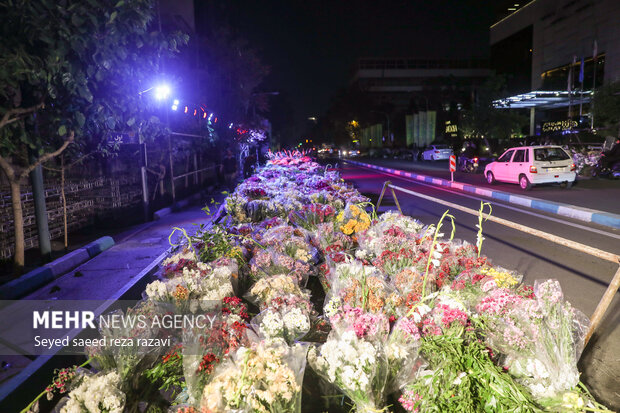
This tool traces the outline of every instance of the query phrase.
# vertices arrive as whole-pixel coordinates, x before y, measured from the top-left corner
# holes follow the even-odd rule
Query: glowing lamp
[[[155,98],[158,100],[162,100],[166,99],[170,96],[171,92],[171,88],[167,85],[162,85],[155,87]]]
[[[178,108],[179,107],[175,104],[171,106],[171,109],[174,111],[176,111]]]

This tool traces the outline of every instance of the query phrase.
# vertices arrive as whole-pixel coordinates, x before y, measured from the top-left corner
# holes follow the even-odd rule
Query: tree
[[[594,117],[597,126],[612,129],[615,136],[620,136],[618,129],[620,126],[620,81],[608,83],[596,89],[594,96],[594,103],[593,107]]]
[[[505,138],[509,138],[513,133],[520,133],[527,124],[529,118],[513,109],[498,109],[493,106],[493,101],[505,96],[505,86],[506,84],[504,76],[491,76],[477,91],[477,96],[471,107],[463,112],[462,118],[460,123],[461,129],[465,135],[472,137]]]
[[[257,51],[241,36],[233,35],[230,29],[223,25],[211,29],[211,33],[200,38],[201,65],[203,69],[200,74],[199,89],[200,97],[215,106],[215,110],[224,117],[240,124],[245,124],[252,127],[258,126],[259,120],[255,114],[265,112],[268,108],[269,93],[257,93],[257,88],[269,72],[269,67],[262,62]]]
[[[106,146],[110,132],[133,132],[152,136],[162,129],[158,119],[151,116],[142,93],[153,80],[153,74],[159,73],[162,60],[170,57],[177,51],[177,47],[187,41],[187,36],[176,33],[168,36],[149,30],[149,24],[154,17],[153,0],[90,0],[86,2],[63,0],[0,0],[1,35],[0,52],[0,166],[10,183],[14,221],[15,243],[15,265],[19,268],[24,266],[24,241],[20,186],[31,170],[63,153],[67,147],[75,142],[88,142],[87,146],[101,149]],[[28,149],[36,152],[34,159],[28,159]]]
[[[382,119],[373,109],[380,109],[368,94],[356,88],[341,89],[332,100],[326,115],[330,135],[335,143],[342,145],[350,145],[352,140],[350,132],[350,122],[354,120],[359,123],[357,128],[362,128],[373,121],[377,121],[377,118]]]

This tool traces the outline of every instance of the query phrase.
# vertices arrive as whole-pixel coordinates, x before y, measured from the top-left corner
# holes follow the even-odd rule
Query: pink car
[[[484,173],[488,183],[492,184],[498,181],[512,183],[518,183],[522,189],[529,190],[533,185],[547,183],[560,183],[569,189],[576,180],[576,167],[570,155],[560,146],[527,146],[512,148],[503,153],[497,160],[488,164],[485,168]]]

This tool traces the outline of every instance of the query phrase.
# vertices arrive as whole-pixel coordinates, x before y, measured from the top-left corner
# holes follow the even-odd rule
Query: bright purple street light
[[[155,98],[158,100],[163,100],[167,99],[170,95],[171,94],[171,90],[170,86],[164,84],[155,87]]]

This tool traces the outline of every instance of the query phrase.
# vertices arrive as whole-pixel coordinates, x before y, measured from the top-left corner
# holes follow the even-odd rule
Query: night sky
[[[320,1],[270,0],[266,1],[227,1],[225,6],[231,25],[247,38],[252,45],[260,50],[264,61],[271,66],[271,73],[262,88],[266,91],[277,91],[291,95],[297,119],[323,115],[328,106],[330,98],[348,84],[356,58],[364,57],[465,58],[472,57],[488,57],[488,31],[496,13],[491,0],[456,0]]]

